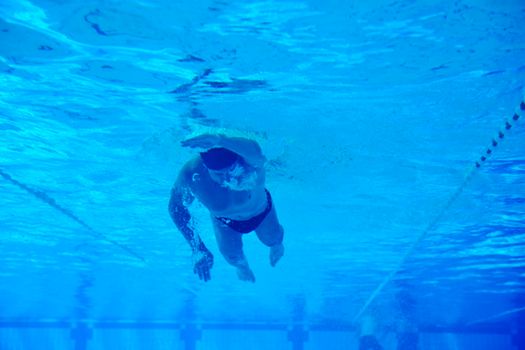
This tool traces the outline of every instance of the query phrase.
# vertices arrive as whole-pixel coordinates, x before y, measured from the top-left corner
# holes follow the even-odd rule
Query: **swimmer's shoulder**
[[[195,179],[195,175],[202,176],[206,176],[206,170],[200,157],[198,156],[191,159],[181,168],[178,181],[184,183],[188,185],[192,183]]]

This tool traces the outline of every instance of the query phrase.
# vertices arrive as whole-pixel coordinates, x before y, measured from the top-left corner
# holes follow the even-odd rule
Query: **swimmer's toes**
[[[255,282],[255,277],[253,273],[250,268],[244,267],[242,268],[238,268],[237,271],[238,276],[240,280],[252,282]]]
[[[281,244],[277,245],[270,248],[270,263],[272,267],[274,267],[284,254],[284,246]]]

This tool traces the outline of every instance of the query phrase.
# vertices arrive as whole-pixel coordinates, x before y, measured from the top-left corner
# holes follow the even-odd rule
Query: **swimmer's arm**
[[[204,134],[182,141],[182,147],[199,148],[208,149],[216,147],[222,147],[230,150],[238,154],[245,159],[246,162],[253,166],[263,168],[266,160],[258,143],[252,140],[240,137],[231,137],[221,134]]]
[[[193,230],[191,216],[188,207],[193,201],[194,197],[189,188],[183,184],[183,181],[179,178],[172,189],[168,207],[169,213],[174,223],[189,244],[193,254],[194,253],[200,251],[207,251],[207,249],[197,233]]]
[[[252,140],[239,137],[229,137],[218,133],[218,146],[223,147],[232,151],[238,154],[245,159],[246,162],[254,166],[259,167],[264,167],[264,163],[266,162],[266,158],[263,154],[261,148],[258,143]]]

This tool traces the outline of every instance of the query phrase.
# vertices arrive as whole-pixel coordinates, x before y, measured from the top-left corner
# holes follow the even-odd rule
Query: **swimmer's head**
[[[200,155],[204,165],[210,170],[221,170],[230,168],[234,164],[240,159],[240,156],[236,153],[229,150],[225,148],[212,148],[204,152],[201,152]]]
[[[202,160],[212,179],[224,187],[236,191],[245,191],[253,189],[257,183],[257,174],[254,168],[246,163],[241,156],[225,148],[214,148],[200,154]]]

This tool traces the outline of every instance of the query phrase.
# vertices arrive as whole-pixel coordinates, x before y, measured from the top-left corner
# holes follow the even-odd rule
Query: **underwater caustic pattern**
[[[524,26],[525,6],[519,1],[492,3],[485,1],[332,1],[114,1],[6,0],[0,1],[0,245],[0,321],[27,320],[124,320],[177,321],[352,325],[373,309],[389,328],[401,316],[422,327],[434,325],[474,326],[492,324],[509,330],[523,313],[525,216]],[[252,234],[245,237],[245,249],[258,281],[253,285],[241,284],[218,252],[207,213],[201,205],[192,205],[196,228],[216,257],[211,283],[204,285],[193,276],[189,248],[170,220],[166,205],[178,169],[194,154],[179,143],[191,135],[207,132],[249,136],[259,141],[267,158],[267,182],[285,230],[285,256],[276,268],[267,267],[267,253]]]

